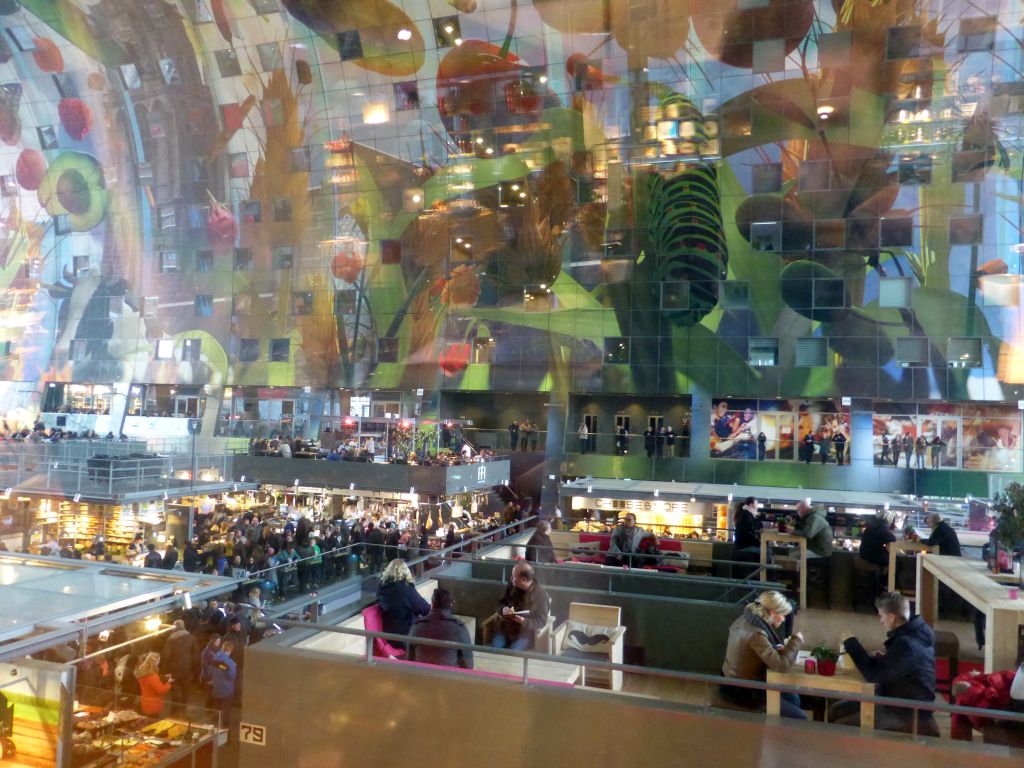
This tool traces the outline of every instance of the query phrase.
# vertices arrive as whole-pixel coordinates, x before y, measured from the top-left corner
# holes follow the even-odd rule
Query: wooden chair
[[[535,632],[532,650],[541,653],[554,654],[554,648],[552,639],[554,630],[554,617],[549,615],[546,624]],[[481,643],[486,646],[490,645],[499,625],[500,617],[496,611],[481,623]]]
[[[573,622],[593,627],[603,627],[611,629],[605,657],[600,659],[621,664],[623,660],[625,627],[621,625],[621,608],[617,606],[570,602],[568,618],[555,629],[553,640],[555,655],[570,655],[566,652],[571,650],[573,659],[585,661],[587,656],[599,657],[604,654],[579,652],[568,645],[569,622]],[[585,664],[581,664],[580,684],[586,686],[589,682],[618,692],[622,687],[622,670],[588,669]]]

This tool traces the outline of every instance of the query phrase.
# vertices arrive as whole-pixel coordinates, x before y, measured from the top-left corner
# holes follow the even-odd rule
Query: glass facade
[[[1017,469],[1021,459],[978,459],[967,436],[988,433],[965,402],[1008,404],[1012,442],[1020,433],[1016,402],[1024,375],[1024,327],[1020,303],[1024,87],[1020,8],[1014,2],[919,0],[380,0],[10,0],[0,5],[0,186],[4,236],[0,266],[0,402],[9,419],[26,422],[45,404],[48,383],[149,388],[198,388],[218,402],[213,418],[288,421],[266,404],[238,414],[224,388],[310,388],[301,399],[337,417],[330,390],[426,392],[427,413],[442,392],[691,395],[710,410],[718,396],[758,404],[844,395],[906,403],[907,434],[928,433],[928,400],[951,406],[943,467]],[[758,411],[773,430],[769,458],[797,460],[803,407],[772,405]],[[59,407],[78,408],[77,390],[64,389]]]

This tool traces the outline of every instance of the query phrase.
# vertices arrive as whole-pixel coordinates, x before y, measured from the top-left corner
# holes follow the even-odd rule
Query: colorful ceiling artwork
[[[1008,400],[1024,380],[1024,333],[1020,303],[1024,84],[1020,13],[1003,3],[910,0],[23,0],[3,0],[0,11],[0,380],[37,389],[47,381],[454,390],[674,393],[731,391],[748,398],[816,397],[842,393],[898,399]]]

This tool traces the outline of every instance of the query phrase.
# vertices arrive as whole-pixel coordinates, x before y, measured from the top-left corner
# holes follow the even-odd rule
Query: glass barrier
[[[217,700],[204,691],[184,689],[173,680],[170,690],[163,695],[143,696],[128,691],[138,691],[138,681],[111,673],[109,686],[96,687],[76,685],[71,740],[71,765],[85,765],[97,760],[105,760],[102,765],[139,767],[170,765],[194,752],[208,750],[212,753],[218,741],[218,729],[228,726],[227,717],[221,715],[231,708],[231,699]],[[196,703],[198,699],[205,699],[206,707]],[[167,676],[160,676],[161,683]]]
[[[459,667],[476,669],[507,680],[509,684],[534,685],[540,683],[588,685],[587,679],[604,681],[602,689],[593,692],[612,696],[635,695],[634,691],[658,691],[658,695],[646,697],[677,705],[698,707],[704,711],[762,713],[769,719],[781,718],[814,721],[839,735],[850,727],[869,732],[878,730],[932,738],[970,740],[972,730],[985,731],[988,742],[988,729],[1006,732],[999,744],[1024,745],[1024,710],[986,709],[944,703],[878,696],[849,660],[830,675],[810,671],[805,654],[800,654],[789,670],[769,674],[768,682],[624,664],[608,660],[607,652],[575,653],[565,642],[565,622],[533,650],[526,651],[372,631],[357,627],[316,625],[316,630],[360,639],[335,651],[366,663],[407,662],[427,663],[460,675]],[[280,619],[282,628],[304,630],[302,637],[308,638],[311,623]],[[442,664],[428,659],[446,659]],[[330,649],[319,643],[318,650]]]

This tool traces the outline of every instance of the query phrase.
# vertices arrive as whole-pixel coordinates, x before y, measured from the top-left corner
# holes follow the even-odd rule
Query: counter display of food
[[[204,747],[211,749],[216,735],[216,712],[200,710],[178,717],[147,717],[132,709],[111,709],[89,706],[79,706],[74,712],[70,767],[75,768],[158,768],[174,765],[183,758]],[[193,713],[199,721],[188,718]]]

